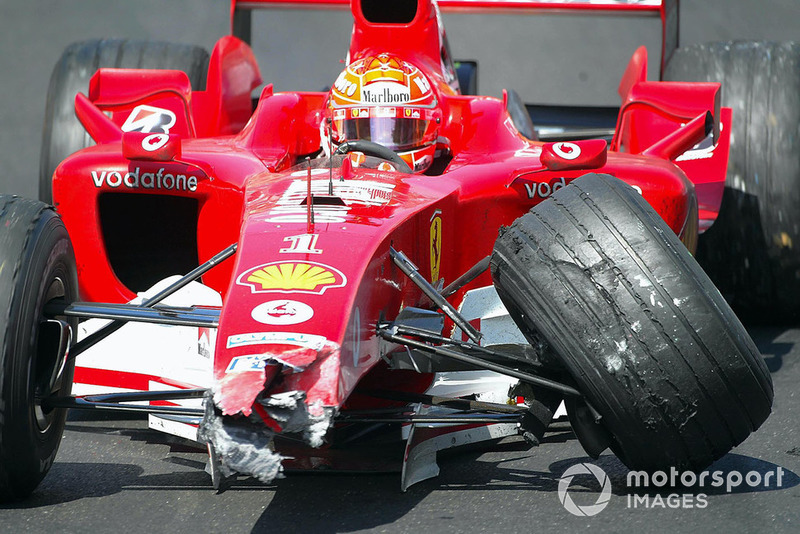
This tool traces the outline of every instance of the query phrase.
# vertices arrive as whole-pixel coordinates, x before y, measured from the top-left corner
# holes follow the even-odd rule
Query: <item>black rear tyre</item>
[[[800,43],[750,42],[724,42],[695,45],[678,49],[671,59],[665,72],[665,79],[680,81],[713,81],[721,83],[722,105],[733,108],[733,129],[726,187],[718,220],[700,239],[697,254],[698,260],[740,316],[747,321],[795,323],[800,319]]]
[[[589,175],[579,178],[500,232],[490,263],[496,289],[517,324],[533,345],[549,344],[580,391],[602,417],[601,424],[615,453],[630,469],[703,469],[737,445],[762,424],[770,413],[773,395],[772,380],[759,352],[735,315],[680,241],[659,216],[631,187],[608,175]]]
[[[205,90],[209,53],[202,48],[192,45],[130,40],[91,40],[72,44],[66,48],[53,70],[48,91],[43,131],[42,150],[40,156],[39,200],[48,203],[52,202],[52,176],[58,164],[71,154],[92,144],[91,138],[75,116],[74,107],[75,96],[79,91],[87,95],[90,77],[100,68],[176,69],[184,71],[189,77],[193,90]]]
[[[68,234],[58,215],[50,208],[40,202],[9,196],[0,196],[0,326],[0,502],[23,498],[32,492],[50,469],[61,441],[67,410],[45,408],[42,401],[49,396],[70,394],[75,362],[65,363],[59,342],[70,338],[59,336],[71,331],[63,325],[68,324],[73,332],[77,326],[76,321],[60,323],[46,322],[42,311],[46,303],[54,299],[77,300],[78,288],[74,255]]]

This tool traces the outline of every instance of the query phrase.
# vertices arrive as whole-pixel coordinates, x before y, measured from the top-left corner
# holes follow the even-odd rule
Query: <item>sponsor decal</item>
[[[176,121],[176,117],[174,113],[166,109],[145,105],[140,105],[135,107],[124,123],[121,128],[123,132],[129,132],[136,131],[144,133],[159,133],[168,134],[171,127],[175,125]]]
[[[397,112],[396,108],[392,107],[377,107],[374,111],[375,117],[387,117],[392,118],[396,117]]]
[[[292,243],[289,247],[279,249],[279,253],[289,253],[312,254],[322,254],[323,250],[316,248],[317,241],[319,236],[318,234],[300,234],[302,235],[289,236],[285,237],[283,241]]]
[[[300,333],[280,332],[259,332],[255,333],[247,333],[228,336],[226,348],[235,348],[244,346],[278,344],[294,345],[318,351],[322,349],[327,340],[324,336]]]
[[[256,371],[263,370],[266,366],[266,357],[262,355],[248,355],[246,356],[238,356],[233,358],[226,369],[226,373],[234,373]]]
[[[345,275],[337,269],[327,265],[315,262],[270,262],[250,269],[241,274],[237,279],[237,284],[250,288],[252,293],[268,293],[272,292],[322,294],[329,288],[345,287],[347,280]]]
[[[333,196],[340,198],[348,205],[355,204],[371,206],[389,204],[395,184],[364,180],[353,181],[335,182],[333,189]],[[307,199],[307,180],[293,180],[287,190],[277,202],[278,205],[285,206],[299,205]],[[329,191],[329,179],[324,179],[311,180],[311,187],[312,195],[319,196],[327,196]],[[328,169],[314,169],[311,174],[328,174]],[[298,175],[305,175],[307,171],[300,171]],[[302,206],[304,214],[306,207]]]
[[[298,324],[305,322],[312,318],[314,314],[314,310],[308,305],[298,301],[282,299],[265,302],[255,307],[251,313],[251,317],[255,320],[263,324],[279,326]]]
[[[306,206],[300,206],[294,207],[289,206],[272,208],[268,213],[270,216],[265,221],[278,224],[289,223],[307,223],[307,210]],[[315,204],[313,208],[314,222],[318,224],[329,223],[344,223],[350,208],[346,206],[339,206],[317,205]]]
[[[358,84],[352,81],[347,79],[347,70],[342,72],[334,83],[334,86],[336,90],[348,96],[348,97],[352,97],[355,93],[358,88]]]
[[[441,214],[441,210],[436,210],[430,221],[430,255],[431,277],[431,283],[436,283],[439,278],[441,255],[442,223]]]
[[[410,155],[413,162],[412,168],[416,171],[421,171],[427,169],[432,163],[432,156],[429,154],[425,154],[420,157],[416,154],[412,153]]]
[[[572,161],[578,158],[581,154],[581,150],[580,146],[574,143],[568,142],[558,142],[553,144],[553,150],[555,154],[564,159]]]
[[[333,196],[340,198],[347,205],[323,205],[317,204],[313,205],[314,219],[315,223],[341,223],[346,221],[346,217],[352,205],[376,206],[385,205],[390,202],[395,185],[376,181],[362,180],[350,180],[345,182],[339,181],[334,183],[333,190]],[[297,179],[292,182],[273,208],[268,211],[266,221],[273,223],[307,223],[307,208],[304,204],[307,198],[308,181],[304,179]],[[329,188],[329,179],[317,179],[311,181],[312,196],[328,196]],[[312,169],[312,175],[328,174],[328,169]],[[299,176],[306,176],[307,171],[303,170],[293,174]]]
[[[425,94],[431,90],[430,84],[422,75],[414,77],[412,81],[416,84],[421,93]]]
[[[142,139],[142,147],[145,151],[152,152],[156,151],[161,148],[165,146],[169,140],[169,135],[164,133],[159,133],[155,134],[152,134]]]
[[[405,86],[398,84],[390,84],[376,83],[373,85],[380,85],[384,87],[371,87],[362,89],[362,101],[375,104],[403,104],[411,101],[411,96],[408,90]]]
[[[216,337],[216,329],[206,328],[198,328],[198,353],[202,358],[211,359],[214,353],[214,348]]]
[[[199,179],[193,175],[165,172],[164,166],[155,172],[142,172],[137,166],[134,170],[123,172],[108,170],[91,171],[91,176],[95,186],[100,189],[105,186],[110,188],[151,189],[185,191],[196,191]]]
[[[523,181],[522,183],[525,193],[529,199],[544,199],[549,197],[554,193],[565,186],[566,184],[565,178],[561,177],[552,180],[549,182],[541,182]]]

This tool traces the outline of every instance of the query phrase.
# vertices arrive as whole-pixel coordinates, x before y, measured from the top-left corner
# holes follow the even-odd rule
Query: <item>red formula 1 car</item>
[[[213,484],[220,489],[239,473],[269,482],[287,468],[375,468],[392,459],[403,471],[402,487],[436,474],[435,451],[455,445],[519,434],[535,445],[563,402],[582,447],[593,457],[610,448],[630,469],[702,469],[740,443],[768,417],[772,401],[772,381],[756,347],[692,255],[699,234],[713,223],[720,204],[729,148],[731,110],[720,107],[718,83],[647,82],[645,49],[634,54],[620,85],[622,103],[611,139],[538,140],[525,106],[510,90],[500,98],[469,95],[470,65],[452,62],[437,5],[433,0],[352,0],[353,32],[345,69],[327,92],[276,92],[267,84],[254,102],[250,95],[262,82],[250,47],[236,36],[222,37],[208,58],[192,47],[109,41],[82,43],[65,51],[51,84],[43,168],[65,158],[42,184],[54,204],[0,196],[0,310],[0,498],[20,498],[33,490],[54,461],[68,409],[111,409],[148,412],[151,427],[207,445]],[[442,8],[630,10],[659,14],[667,31],[677,2],[493,2],[441,0]],[[96,144],[65,157],[88,143],[67,123],[78,78],[112,56],[117,63],[93,73],[87,89],[74,97],[74,112]],[[254,2],[233,1],[234,28],[242,35]]]

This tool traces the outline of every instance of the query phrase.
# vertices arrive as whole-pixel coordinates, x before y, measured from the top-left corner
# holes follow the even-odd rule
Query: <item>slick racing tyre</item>
[[[771,410],[773,390],[770,374],[752,340],[717,290],[673,232],[635,190],[612,176],[591,174],[575,180],[499,233],[490,262],[494,285],[512,317],[533,346],[547,346],[600,418],[595,431],[569,414],[577,435],[589,453],[596,456],[608,445],[631,470],[703,469],[737,445],[764,422]],[[605,438],[605,445],[587,447],[586,434]]]
[[[697,255],[698,260],[743,320],[794,323],[800,321],[800,43],[748,42],[727,42],[696,45],[676,50],[665,72],[665,79],[680,81],[715,81],[721,83],[722,105],[733,108],[733,129],[726,187],[718,220],[700,239]]]
[[[88,94],[89,79],[100,68],[172,69],[184,71],[189,77],[193,90],[205,90],[209,54],[203,48],[191,45],[129,40],[92,40],[72,44],[66,48],[53,70],[47,96],[40,163],[39,200],[48,203],[52,202],[52,177],[57,165],[69,155],[92,144],[91,138],[75,116],[74,105],[75,96],[79,91]]]
[[[0,502],[23,498],[34,490],[52,465],[64,430],[66,409],[49,409],[41,403],[46,397],[69,395],[74,369],[74,362],[67,362],[65,353],[78,322],[68,322],[61,318],[45,319],[43,311],[46,304],[55,299],[76,300],[78,293],[76,266],[72,246],[67,232],[58,215],[49,207],[37,201],[2,195],[0,199],[0,323]]]

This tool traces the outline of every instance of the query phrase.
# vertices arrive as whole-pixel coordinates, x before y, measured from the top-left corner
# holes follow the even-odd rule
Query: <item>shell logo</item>
[[[298,293],[323,294],[328,288],[344,287],[347,282],[345,275],[339,270],[325,264],[314,262],[273,262],[255,267],[244,272],[237,279],[237,284],[250,288],[252,293]]]

